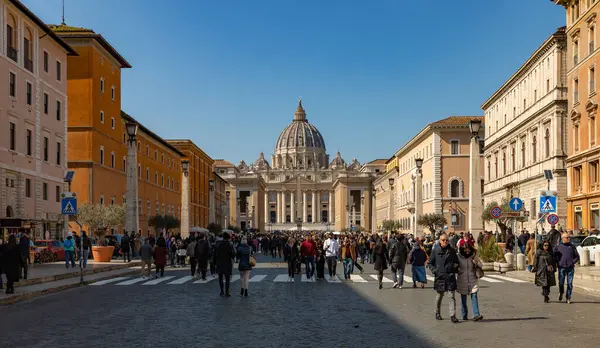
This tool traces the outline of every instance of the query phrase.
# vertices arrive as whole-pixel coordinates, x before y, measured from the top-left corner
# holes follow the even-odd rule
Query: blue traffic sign
[[[556,212],[557,198],[554,194],[550,196],[540,196],[540,212],[545,213],[554,213]]]
[[[510,208],[514,211],[519,211],[521,210],[523,206],[523,202],[520,198],[516,197],[515,197],[511,199],[509,203]]]
[[[76,215],[77,213],[77,198],[75,197],[63,197],[61,201],[61,213],[64,215]]]

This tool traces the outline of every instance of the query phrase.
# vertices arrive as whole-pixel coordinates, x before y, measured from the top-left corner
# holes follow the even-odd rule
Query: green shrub
[[[478,252],[479,256],[483,262],[497,262],[504,261],[504,256],[501,248],[496,242],[495,238],[492,235],[489,239],[482,241],[484,242],[478,246]]]

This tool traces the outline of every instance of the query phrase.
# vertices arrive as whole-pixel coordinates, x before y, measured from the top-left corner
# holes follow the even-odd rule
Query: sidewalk
[[[574,279],[573,284],[574,288],[578,288],[594,295],[600,295],[600,267],[591,266],[583,267],[577,267],[575,269]],[[505,273],[506,276],[533,282],[534,280],[535,274],[527,271],[510,271]],[[558,275],[557,280],[558,282]]]

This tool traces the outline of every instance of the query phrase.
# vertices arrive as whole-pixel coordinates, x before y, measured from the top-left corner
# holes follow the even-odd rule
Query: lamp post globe
[[[469,123],[469,128],[471,132],[471,135],[474,137],[478,136],[479,130],[480,132],[481,124],[482,124],[481,120],[470,120]]]

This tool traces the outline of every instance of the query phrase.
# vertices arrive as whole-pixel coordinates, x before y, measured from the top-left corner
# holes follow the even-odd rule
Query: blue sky
[[[270,157],[279,133],[292,120],[298,97],[302,97],[308,118],[322,133],[331,157],[339,150],[348,161],[355,157],[362,162],[389,157],[428,123],[452,115],[482,115],[481,105],[530,55],[548,36],[565,23],[564,9],[548,1],[532,0],[511,1],[465,0],[459,2],[440,0],[416,1],[384,0],[363,1],[353,0],[228,0],[216,1],[194,0],[65,0],[66,24],[90,28],[103,35],[134,67],[123,71],[122,108],[164,138],[190,138],[213,158],[224,158],[237,164],[241,159],[253,162],[261,151]],[[62,0],[22,0],[28,7],[47,23],[60,23]]]

